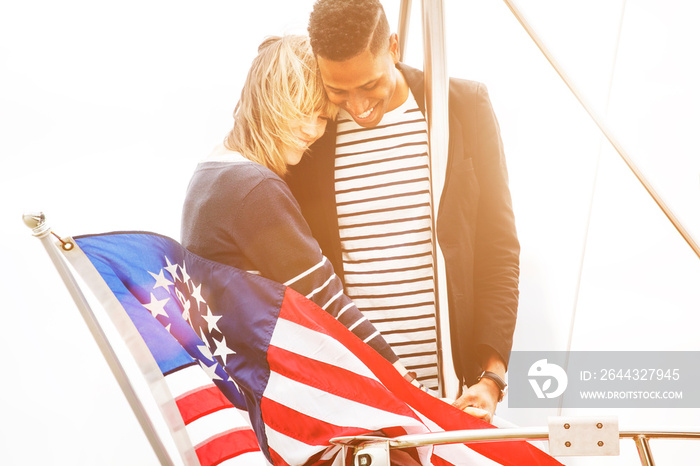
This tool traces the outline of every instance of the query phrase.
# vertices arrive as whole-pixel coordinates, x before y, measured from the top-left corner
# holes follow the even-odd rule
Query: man
[[[336,122],[329,123],[325,135],[311,147],[311,153],[289,173],[288,182],[317,240],[346,286],[346,292],[385,337],[408,370],[431,389],[437,387],[434,273],[432,258],[432,235],[423,72],[399,63],[398,37],[392,33],[379,0],[318,0],[309,20],[309,34],[329,99],[342,108]],[[484,86],[465,80],[450,80],[450,140],[445,186],[437,213],[437,236],[446,264],[450,332],[455,371],[465,389],[453,404],[490,420],[505,391],[504,380],[516,317],[518,295],[519,251],[499,128]]]

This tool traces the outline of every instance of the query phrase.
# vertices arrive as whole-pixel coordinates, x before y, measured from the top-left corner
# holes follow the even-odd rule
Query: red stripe
[[[276,451],[271,448],[269,448],[270,457],[271,457],[273,465],[276,466],[290,466]]]
[[[406,381],[387,361],[382,358],[371,348],[350,332],[339,322],[312,302],[288,287],[280,311],[280,317],[310,329],[330,336],[337,340],[363,361],[381,382],[396,396],[420,412],[445,430],[453,430],[487,428],[496,428],[490,424],[467,414],[420,390]],[[527,442],[499,442],[469,443],[468,447],[485,456],[504,465],[520,466],[527,465],[561,465],[556,460]]]
[[[302,413],[269,399],[263,396],[261,403],[261,410],[264,423],[275,431],[308,445],[319,446],[329,446],[329,439],[341,436],[350,436],[366,434],[368,430],[352,426],[342,426],[334,425]]]
[[[268,350],[268,359],[270,370],[296,381],[342,398],[393,413],[418,419],[414,412],[402,401],[398,399],[381,384],[377,381],[340,367],[303,356],[278,347],[270,346]]]
[[[450,462],[440,457],[435,454],[434,453],[431,457],[431,462],[433,466],[455,466]]]
[[[249,427],[236,428],[212,437],[194,447],[201,466],[213,466],[219,464],[224,461],[242,454],[260,450],[254,433]]]
[[[186,425],[208,414],[227,408],[234,407],[221,391],[216,386],[212,384],[192,390],[176,398],[176,403]]]

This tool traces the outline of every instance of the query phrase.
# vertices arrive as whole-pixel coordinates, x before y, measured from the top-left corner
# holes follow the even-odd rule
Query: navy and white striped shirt
[[[362,128],[344,111],[339,114],[336,142],[335,173],[336,200],[346,292],[388,341],[406,368],[417,373],[419,382],[433,389],[437,388],[437,351],[430,186],[427,130],[426,121],[410,93],[407,101],[398,108],[385,114],[380,124],[373,128]]]

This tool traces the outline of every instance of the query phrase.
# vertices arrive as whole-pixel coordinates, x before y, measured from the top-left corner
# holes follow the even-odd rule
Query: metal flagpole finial
[[[27,227],[31,228],[34,236],[41,236],[48,232],[49,228],[45,221],[45,216],[43,212],[31,212],[23,214],[23,221]]]

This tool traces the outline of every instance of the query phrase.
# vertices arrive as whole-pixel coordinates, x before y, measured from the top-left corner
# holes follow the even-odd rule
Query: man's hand
[[[477,383],[466,389],[463,393],[452,405],[476,417],[481,418],[490,423],[496,410],[496,406],[500,397],[500,391],[496,383],[489,379],[483,378]]]
[[[501,396],[501,392],[497,384],[492,380],[488,378],[483,378],[477,383],[472,385],[464,391],[460,397],[452,405],[476,417],[481,418],[490,423],[495,412],[497,404]],[[481,361],[483,369],[495,373],[505,380],[506,365],[502,358],[491,347],[485,346],[481,348]]]

